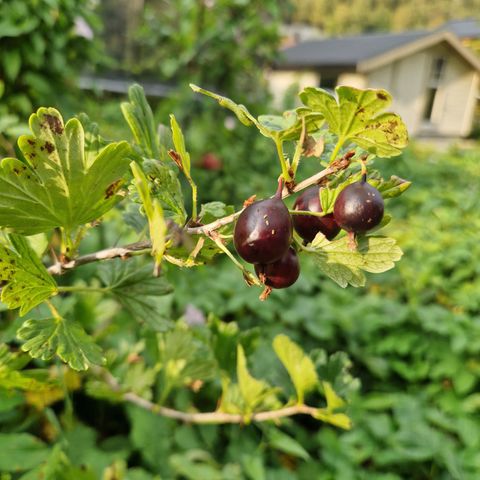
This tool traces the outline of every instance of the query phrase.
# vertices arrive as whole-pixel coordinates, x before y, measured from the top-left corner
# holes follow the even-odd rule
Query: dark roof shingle
[[[281,57],[277,67],[284,68],[303,68],[315,66],[328,67],[337,67],[354,66],[359,62],[378,55],[431,34],[427,31],[414,31],[396,34],[375,34],[337,38],[332,38],[307,41],[285,49],[281,53]]]

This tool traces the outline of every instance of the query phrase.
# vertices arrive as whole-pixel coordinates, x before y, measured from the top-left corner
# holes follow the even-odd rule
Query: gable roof
[[[330,67],[355,67],[360,61],[377,56],[392,49],[409,43],[428,34],[428,32],[421,31],[398,34],[373,34],[347,37],[320,39],[303,42],[283,50],[280,64],[281,68],[302,68],[315,66]]]
[[[454,20],[447,22],[443,25],[438,28],[437,31],[449,31],[453,33],[461,39],[480,38],[480,20],[475,19],[471,18],[459,20]]]
[[[475,69],[480,71],[480,59],[463,45],[455,35],[449,31],[415,31],[398,34],[376,34],[315,40],[304,42],[283,50],[281,59],[276,68],[283,69],[330,68],[347,68],[356,70],[360,72],[366,72],[392,62],[408,55],[442,42],[446,42],[468,63]]]

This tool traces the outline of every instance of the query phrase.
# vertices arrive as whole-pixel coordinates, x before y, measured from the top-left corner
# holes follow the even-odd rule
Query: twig
[[[122,247],[115,247],[102,250],[94,253],[81,256],[76,259],[63,263],[58,261],[48,268],[48,272],[53,275],[59,275],[82,265],[102,260],[117,258],[126,258],[135,255],[148,252],[151,248],[151,242],[147,241],[133,243]],[[343,157],[333,162],[329,167],[306,179],[294,186],[290,192],[285,186],[282,192],[282,198],[286,198],[295,193],[305,189],[312,185],[318,184],[322,184],[328,176],[333,174],[348,167],[355,152],[351,151],[346,153]],[[183,231],[191,235],[205,235],[210,236],[211,232],[231,223],[239,216],[244,208],[232,214],[205,225],[194,227],[186,227]]]
[[[79,257],[66,263],[57,262],[48,268],[48,272],[53,275],[59,275],[82,265],[102,260],[117,258],[117,257],[126,258],[136,254],[142,253],[151,249],[151,241],[143,241],[134,243],[121,247],[115,247],[106,249]]]
[[[162,406],[154,403],[132,392],[127,392],[122,395],[123,399],[128,402],[150,411],[155,414],[188,423],[203,424],[241,424],[245,422],[246,417],[239,414],[233,414],[216,411],[214,412],[185,412]],[[307,405],[299,404],[275,410],[255,413],[248,418],[252,421],[259,422],[271,421],[300,414],[315,415],[317,409]],[[108,371],[94,367],[95,372],[101,374],[111,389],[116,392],[120,392],[121,388],[120,384]]]

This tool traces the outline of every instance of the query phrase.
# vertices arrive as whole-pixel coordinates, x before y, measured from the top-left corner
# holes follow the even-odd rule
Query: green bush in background
[[[80,35],[74,26],[82,22],[85,28],[92,32],[99,27],[98,20],[91,8],[92,0],[32,0],[28,1],[18,0],[0,1],[0,81],[3,85],[4,95],[3,100],[12,113],[27,115],[42,102],[58,106],[68,89],[75,88],[79,68],[88,64],[91,68],[100,60],[98,43],[87,37]]]

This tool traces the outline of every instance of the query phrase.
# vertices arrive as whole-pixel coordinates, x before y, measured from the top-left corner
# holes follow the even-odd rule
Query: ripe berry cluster
[[[293,229],[309,244],[320,231],[329,240],[335,238],[342,228],[351,234],[362,233],[370,230],[379,224],[383,218],[384,208],[383,198],[378,190],[367,183],[365,173],[360,180],[344,188],[335,201],[333,213],[322,216],[299,214],[291,216],[281,197],[281,184],[274,197],[252,203],[242,212],[237,221],[234,233],[234,244],[239,255],[246,261],[255,265],[255,272],[262,283],[267,287],[278,289],[291,286],[298,278],[300,271],[297,253],[291,245]],[[303,192],[294,202],[294,210],[318,213],[322,211],[318,186],[312,186]]]

